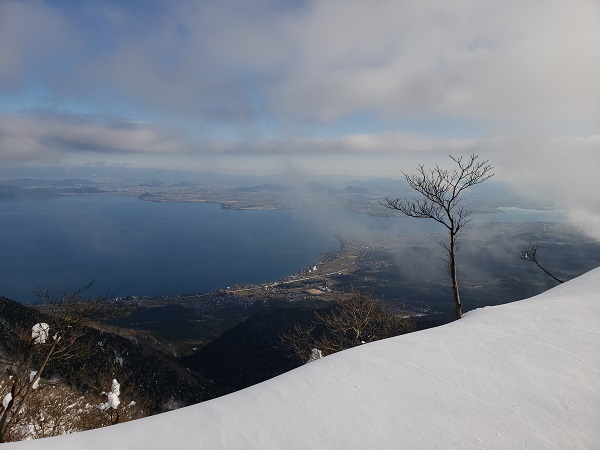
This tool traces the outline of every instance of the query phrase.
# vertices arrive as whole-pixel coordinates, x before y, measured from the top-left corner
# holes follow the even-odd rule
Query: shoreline
[[[353,273],[356,269],[355,263],[358,256],[352,253],[345,252],[345,242],[336,236],[340,242],[340,246],[338,250],[330,252],[323,252],[318,261],[298,271],[277,280],[251,284],[240,284],[213,290],[194,293],[164,295],[160,296],[136,296],[114,297],[113,301],[133,301],[176,304],[180,302],[187,303],[191,300],[205,298],[209,299],[224,296],[231,298],[239,297],[240,299],[256,301],[275,295],[295,294],[300,295],[306,293],[319,299],[327,301],[332,300],[334,295],[340,292],[328,287],[338,284],[332,277]]]

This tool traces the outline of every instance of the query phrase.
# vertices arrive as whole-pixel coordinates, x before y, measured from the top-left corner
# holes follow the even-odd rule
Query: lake
[[[335,234],[366,236],[372,233],[418,234],[444,231],[435,222],[402,218],[384,218],[351,212],[319,209],[303,210],[226,210],[215,204],[201,203],[155,203],[127,197],[93,196],[73,196],[49,200],[0,201],[0,295],[26,302],[37,300],[32,291],[61,288],[74,288],[95,280],[90,295],[126,296],[130,295],[147,296],[192,293],[218,289],[237,284],[259,283],[277,280],[315,263],[323,252],[334,251],[340,247]],[[529,219],[530,211],[505,210],[500,214],[485,214],[477,217],[477,221],[516,220],[525,215]]]

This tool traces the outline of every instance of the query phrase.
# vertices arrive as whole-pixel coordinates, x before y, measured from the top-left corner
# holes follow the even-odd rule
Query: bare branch
[[[473,154],[467,159],[448,155],[457,167],[451,170],[443,169],[438,166],[428,170],[422,165],[417,166],[415,174],[407,174],[403,172],[404,177],[409,186],[422,197],[407,199],[401,198],[386,198],[380,204],[390,209],[396,210],[409,217],[431,219],[445,226],[450,236],[450,242],[444,247],[448,253],[447,261],[449,272],[453,285],[453,294],[457,319],[462,316],[462,305],[460,301],[457,278],[455,253],[457,235],[471,220],[472,211],[466,210],[460,205],[460,196],[467,188],[481,183],[491,178],[493,168],[488,161],[478,161],[478,155]]]
[[[535,263],[540,269],[556,281],[562,284],[564,281],[558,278],[551,273],[543,267],[542,267],[537,258],[537,254],[538,246],[532,242],[527,248],[521,251],[520,256],[521,259]]]
[[[346,349],[369,342],[397,335],[414,329],[414,323],[410,317],[387,310],[381,302],[369,297],[361,296],[356,290],[348,294],[341,294],[337,297],[335,306],[327,310],[315,313],[315,322],[309,326],[305,327],[296,326],[292,332],[283,336],[282,340],[304,363],[311,359],[312,349],[319,349],[324,356]]]
[[[4,350],[9,350],[5,357],[8,361],[7,368],[11,374],[10,398],[0,416],[0,442],[4,442],[11,437],[15,427],[19,422],[45,370],[51,365],[67,364],[88,354],[92,344],[85,336],[90,326],[97,320],[102,320],[120,313],[119,308],[111,304],[105,299],[85,300],[82,295],[93,283],[89,284],[71,291],[58,289],[54,295],[48,292],[38,293],[45,303],[39,310],[41,315],[39,324],[32,323],[14,337],[12,347]],[[38,329],[44,329],[43,340],[39,336]],[[33,325],[36,331],[31,330]]]

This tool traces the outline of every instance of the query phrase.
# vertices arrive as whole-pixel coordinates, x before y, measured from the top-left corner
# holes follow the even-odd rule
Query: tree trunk
[[[455,258],[456,244],[456,238],[455,234],[451,232],[450,235],[449,265],[449,269],[452,282],[452,287],[454,299],[455,307],[455,318],[459,320],[462,316],[462,305],[460,299],[458,284],[457,279],[456,262]]]
[[[8,404],[6,409],[0,420],[0,443],[4,443],[7,442],[8,430],[6,423],[7,415],[9,411],[8,411],[12,406],[12,399],[11,402]]]

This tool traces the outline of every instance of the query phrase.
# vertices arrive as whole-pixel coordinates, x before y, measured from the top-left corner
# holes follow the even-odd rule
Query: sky
[[[2,444],[8,449],[68,450],[73,449],[192,449],[203,448],[250,449],[438,449],[572,449],[597,449],[600,442],[600,385],[598,381],[600,366],[600,341],[598,335],[600,316],[600,267],[532,298],[499,306],[482,308],[465,314],[462,319],[446,325],[374,342],[330,355],[277,377],[234,393],[182,409],[100,429],[53,438]]]
[[[494,164],[498,180],[569,210],[573,219],[592,231],[600,229],[600,17],[600,3],[596,0],[505,0],[402,1],[314,0],[213,0],[147,1],[0,0],[0,165],[6,167],[61,165],[118,165],[235,173],[267,174],[293,172],[318,175],[399,176],[419,163],[445,163],[447,154],[477,154]]]

